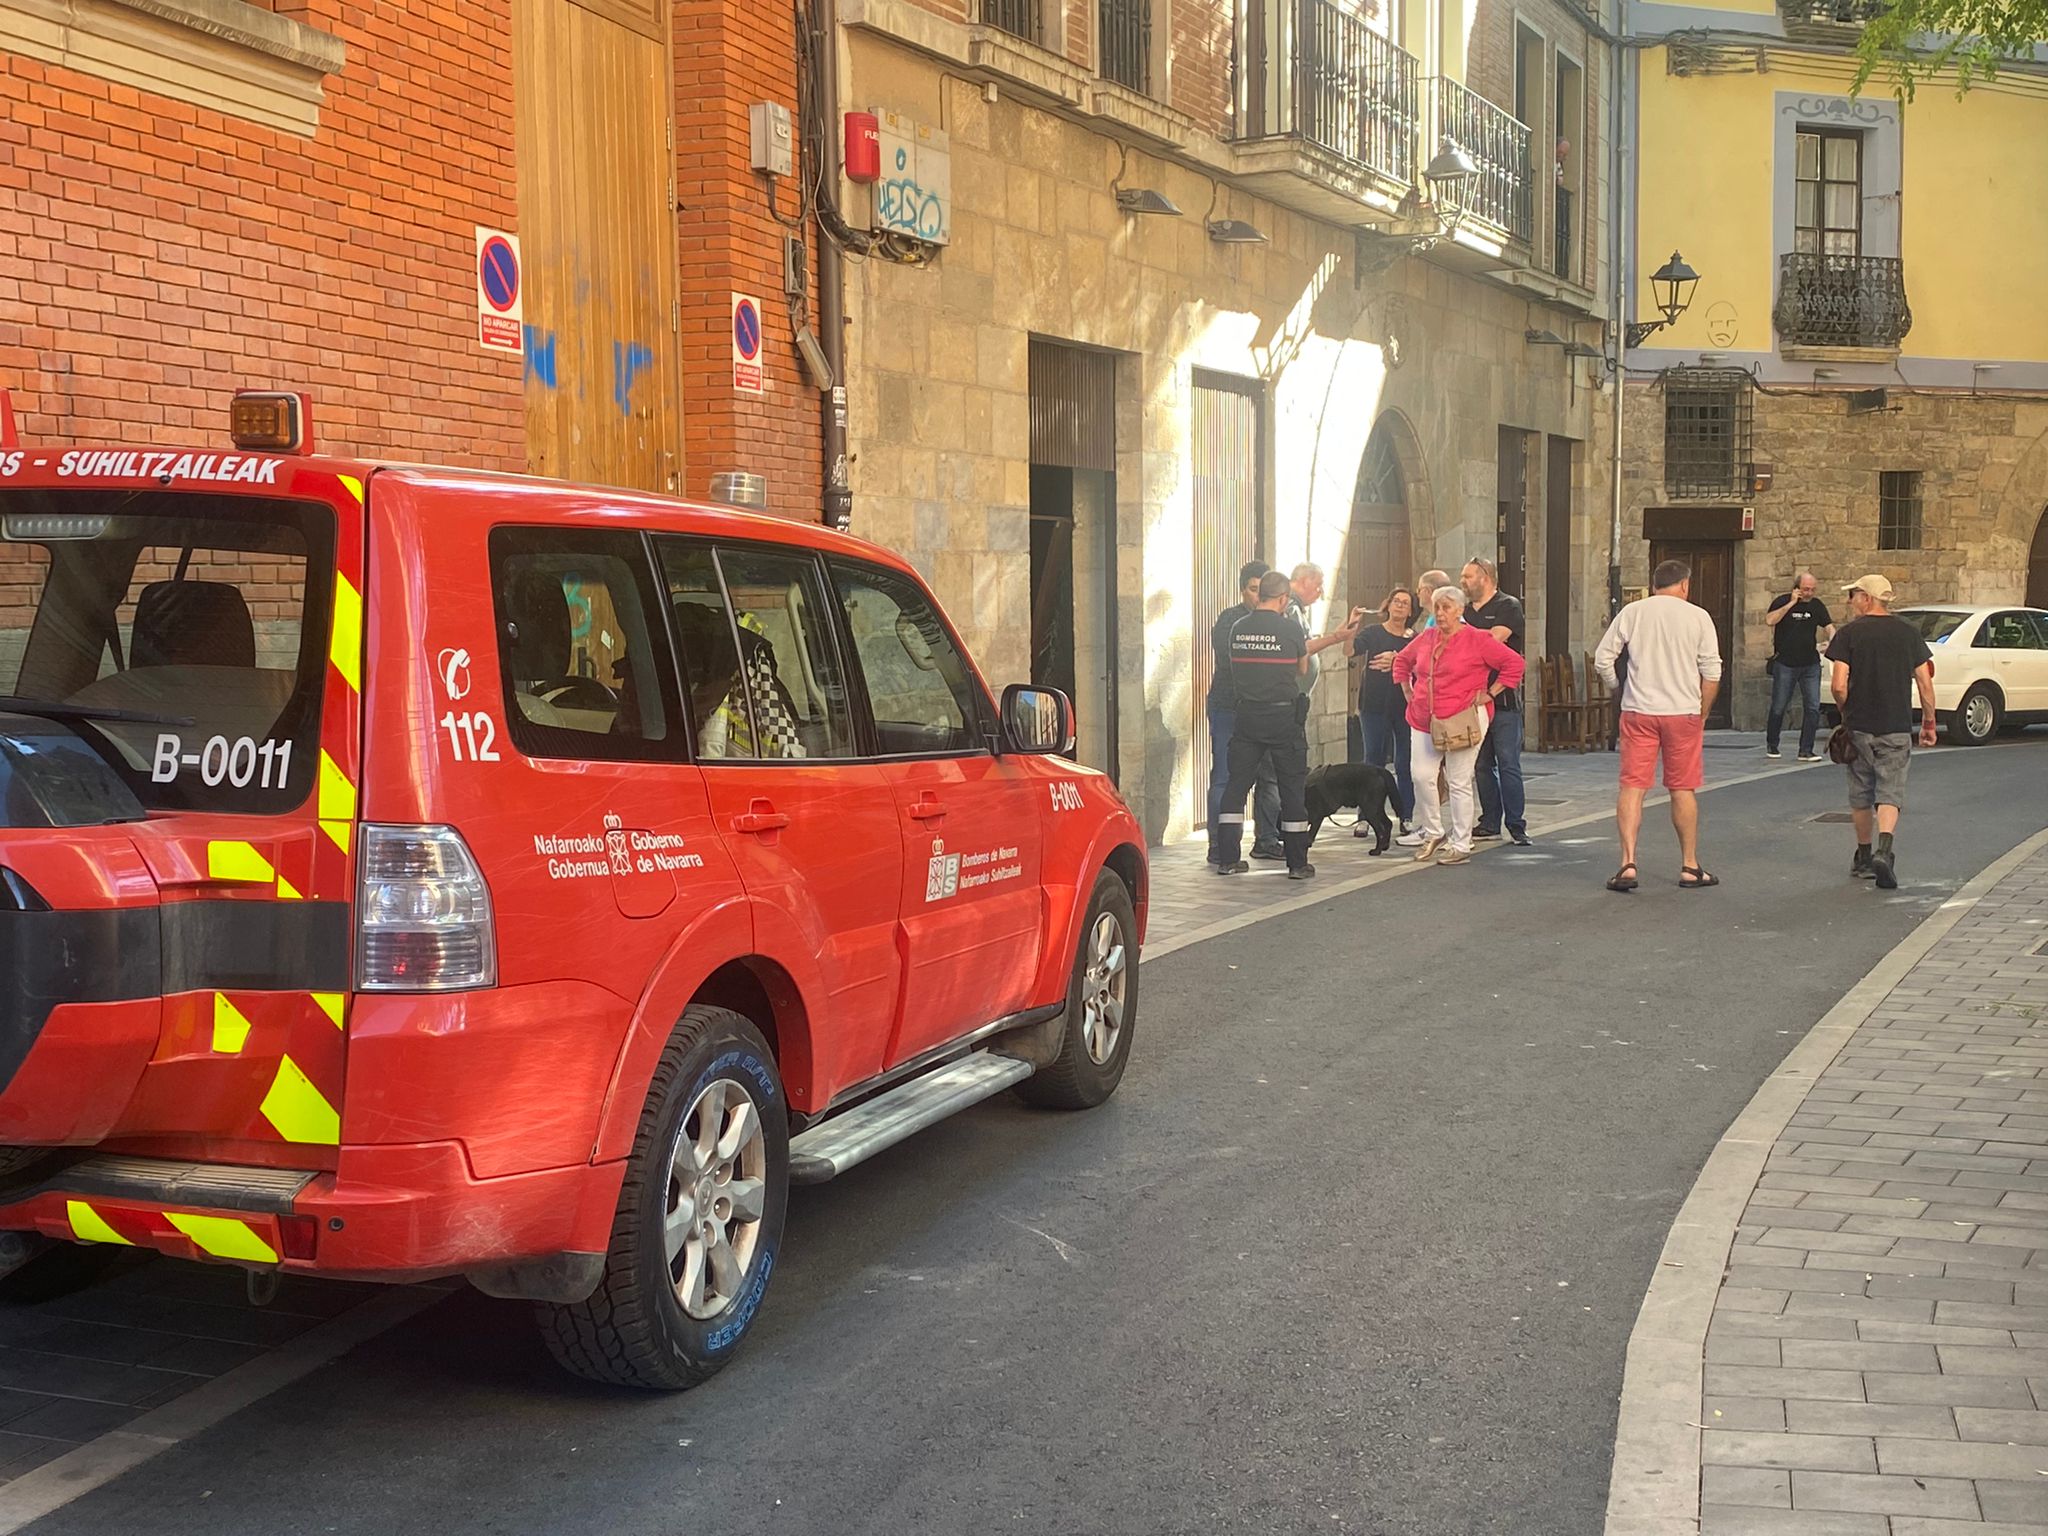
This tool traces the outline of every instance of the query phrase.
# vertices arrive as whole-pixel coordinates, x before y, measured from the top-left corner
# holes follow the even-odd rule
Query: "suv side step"
[[[97,1155],[69,1164],[39,1179],[24,1196],[51,1189],[81,1195],[132,1199],[157,1204],[275,1214],[291,1213],[296,1196],[319,1175],[310,1171],[198,1163],[114,1155]]]
[[[1019,1059],[979,1051],[938,1070],[914,1078],[798,1135],[790,1142],[790,1179],[795,1184],[821,1183],[918,1132],[1033,1075],[1034,1067]]]

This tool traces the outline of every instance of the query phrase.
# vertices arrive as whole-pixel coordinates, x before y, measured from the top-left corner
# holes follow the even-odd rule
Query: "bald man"
[[[1825,603],[1816,596],[1816,579],[1810,571],[1800,571],[1788,593],[1777,596],[1766,611],[1765,622],[1773,633],[1773,653],[1770,666],[1772,687],[1767,723],[1766,758],[1779,759],[1784,718],[1795,689],[1802,703],[1799,762],[1817,763],[1816,738],[1820,715],[1821,651],[1834,633],[1833,619]]]

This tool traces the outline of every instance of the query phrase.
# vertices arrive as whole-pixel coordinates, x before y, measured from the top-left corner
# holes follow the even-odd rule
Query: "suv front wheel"
[[[1104,1102],[1117,1088],[1128,1061],[1136,1018],[1139,970],[1136,917],[1129,892],[1115,873],[1104,869],[1095,883],[1074,960],[1061,1051],[1051,1064],[1017,1086],[1018,1095],[1035,1106],[1066,1109],[1092,1108]]]
[[[688,1389],[711,1377],[728,1361],[757,1315],[777,1258],[786,1208],[789,1154],[786,1104],[773,1055],[751,1021],[729,1010],[692,1004],[685,1012],[654,1074],[626,1173],[601,1284],[589,1300],[573,1305],[542,1305],[539,1316],[550,1350],[565,1368],[597,1382],[662,1390]]]

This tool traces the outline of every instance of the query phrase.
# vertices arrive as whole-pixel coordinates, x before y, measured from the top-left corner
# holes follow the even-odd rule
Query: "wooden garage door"
[[[516,161],[529,348],[526,394],[529,464],[539,474],[658,490],[680,487],[682,450],[676,306],[678,274],[672,201],[671,85],[664,6],[653,0],[514,0]]]

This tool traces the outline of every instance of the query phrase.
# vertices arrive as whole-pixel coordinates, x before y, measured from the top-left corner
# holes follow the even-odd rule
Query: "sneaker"
[[[1418,846],[1413,862],[1428,863],[1432,861],[1443,846],[1445,839],[1439,834],[1438,836],[1425,836]]]
[[[1306,864],[1301,866],[1288,868],[1286,877],[1290,880],[1303,881],[1315,878],[1316,870],[1312,864]]]
[[[1419,830],[1406,830],[1395,839],[1396,845],[1404,847],[1419,847],[1425,840],[1425,834]]]
[[[1508,832],[1510,841],[1516,846],[1525,847],[1532,846],[1525,826],[1510,826]]]
[[[1255,846],[1250,853],[1253,860],[1278,862],[1285,861],[1286,853],[1284,847],[1269,847]]]
[[[1232,863],[1219,863],[1211,866],[1216,874],[1226,876],[1248,873],[1250,865],[1242,860]]]
[[[1499,828],[1475,827],[1472,835],[1475,840],[1499,840],[1502,834]]]
[[[1819,763],[1824,760],[1820,753],[1800,753],[1797,759],[1798,763],[1807,764]]]
[[[1872,856],[1869,850],[1859,846],[1852,859],[1851,876],[1858,879],[1868,879],[1873,877]]]
[[[1782,751],[1775,749],[1767,748],[1765,754],[1766,758],[1772,760],[1778,760],[1782,758]]]
[[[1436,861],[1441,866],[1461,865],[1469,862],[1473,856],[1471,849],[1446,849]]]
[[[1879,889],[1888,890],[1895,890],[1898,884],[1895,869],[1895,857],[1891,852],[1873,852],[1870,864],[1871,875]]]

